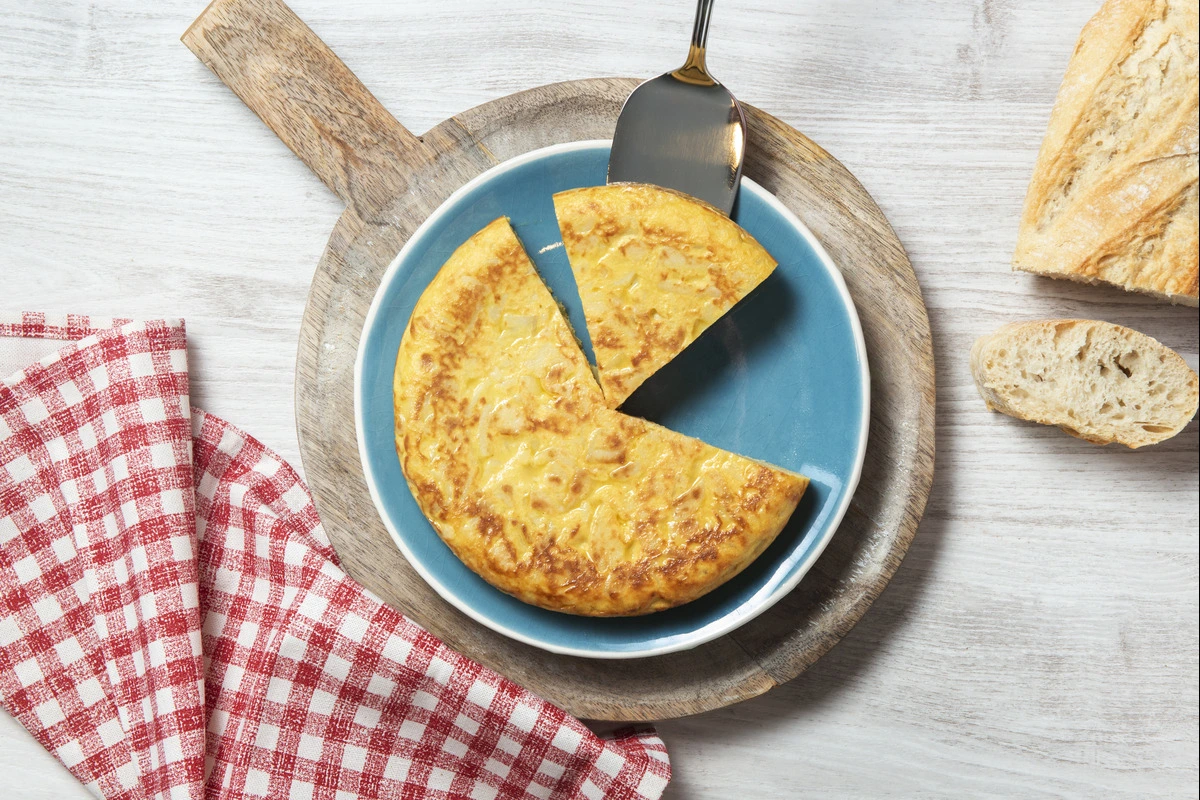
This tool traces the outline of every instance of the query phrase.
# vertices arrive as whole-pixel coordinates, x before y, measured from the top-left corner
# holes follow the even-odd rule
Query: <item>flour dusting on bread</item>
[[[1200,35],[1198,31],[1198,0],[1108,0],[1084,29],[1065,76],[1027,194],[1014,260],[1015,269],[1086,282],[1103,282],[1195,307],[1198,295],[1198,117],[1200,90]]]

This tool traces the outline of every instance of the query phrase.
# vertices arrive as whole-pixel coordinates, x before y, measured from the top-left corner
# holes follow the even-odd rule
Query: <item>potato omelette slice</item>
[[[677,355],[772,272],[777,263],[752,236],[712,206],[678,192],[645,184],[617,184],[566,191],[553,196],[564,245],[577,283],[596,360],[600,382],[610,408],[619,407],[646,379]]]
[[[449,258],[417,303],[399,348],[394,385],[396,446],[405,477],[419,505],[450,549],[470,568],[494,586],[526,602],[557,611],[596,616],[639,615],[692,601],[736,575],[771,543],[788,520],[808,484],[807,478],[742,457],[609,408],[569,327],[505,218],[500,218],[477,233]]]

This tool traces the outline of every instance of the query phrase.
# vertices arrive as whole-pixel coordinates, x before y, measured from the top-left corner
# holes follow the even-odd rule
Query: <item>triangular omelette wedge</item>
[[[455,555],[492,585],[526,602],[556,611],[595,616],[639,615],[671,607],[697,598],[735,576],[774,540],[791,515],[809,482],[802,476],[748,459],[608,408],[569,326],[505,219],[497,219],[461,246],[447,261],[417,303],[398,350],[394,384],[396,446],[405,478],[420,508]]]
[[[777,264],[767,251],[742,228],[708,204],[672,190],[644,184],[617,184],[567,191],[554,195],[554,204],[567,255],[576,280],[597,365],[598,377],[609,406],[616,409],[652,374],[671,360],[770,274]]]
[[[1083,30],[1061,86],[1027,194],[1014,259],[1015,268],[1052,277],[1111,284],[1195,307],[1198,297],[1198,100],[1200,93],[1197,0],[1108,0]]]

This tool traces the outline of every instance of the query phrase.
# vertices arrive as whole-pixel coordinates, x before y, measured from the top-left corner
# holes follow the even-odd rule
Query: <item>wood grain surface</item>
[[[372,503],[363,477],[352,412],[357,338],[383,272],[409,236],[445,198],[473,176],[498,162],[555,143],[611,137],[621,105],[638,82],[618,79],[565,82],[520,92],[456,115],[419,138],[390,135],[400,125],[386,122],[377,102],[281,0],[216,0],[190,28],[183,41],[348,203],[317,268],[301,328],[296,387],[297,421],[305,471],[327,531],[349,574],[457,649],[584,719],[649,721],[697,714],[757,696],[810,667],[856,623],[885,586],[908,549],[928,497],[934,470],[934,367],[927,315],[910,262],[880,209],[844,166],[795,130],[749,105],[746,171],[806,222],[838,264],[858,308],[872,370],[872,426],[860,487],[833,541],[797,590],[746,626],[690,651],[617,663],[548,653],[499,635],[465,616],[437,594],[399,553]],[[401,149],[391,160],[404,165],[401,177],[390,163],[382,179],[373,173],[387,146]],[[380,193],[391,186],[396,191],[389,201]]]
[[[424,163],[419,142],[374,98],[355,76],[285,4],[276,0],[259,2],[214,0],[182,35],[182,42],[251,108],[360,220],[375,220],[382,209],[407,189],[408,162]]]
[[[889,587],[843,641],[795,681],[729,708],[659,724],[676,768],[669,798],[790,797],[1197,797],[1198,425],[1161,446],[1135,452],[1093,446],[985,411],[970,381],[966,357],[973,338],[1013,319],[1082,315],[1127,324],[1154,336],[1197,363],[1197,312],[1114,291],[1013,274],[1009,267],[1024,192],[1067,58],[1097,0],[908,0],[904,2],[721,0],[713,17],[708,63],[734,93],[819,141],[859,178],[887,215],[912,259],[928,306],[938,364],[938,475],[918,534]],[[157,3],[0,0],[0,306],[188,319],[195,403],[247,429],[299,466],[292,397],[297,336],[312,270],[344,205],[177,40],[203,7],[202,0],[167,0]],[[297,12],[409,130],[422,131],[467,108],[540,84],[612,74],[648,76],[677,65],[690,31],[692,4],[519,0],[509,3],[366,0],[291,0]],[[18,798],[88,797],[87,792],[6,715],[0,715],[0,796]]]

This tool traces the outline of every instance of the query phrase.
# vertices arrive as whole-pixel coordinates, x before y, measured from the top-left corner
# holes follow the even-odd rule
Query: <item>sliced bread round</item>
[[[1160,442],[1178,434],[1195,415],[1200,397],[1200,380],[1177,353],[1149,336],[1121,326],[1095,320],[1061,319],[1008,324],[976,341],[971,353],[971,368],[977,388],[989,408],[1022,419],[1057,426],[1072,435],[1101,445],[1116,442],[1135,448]]]

